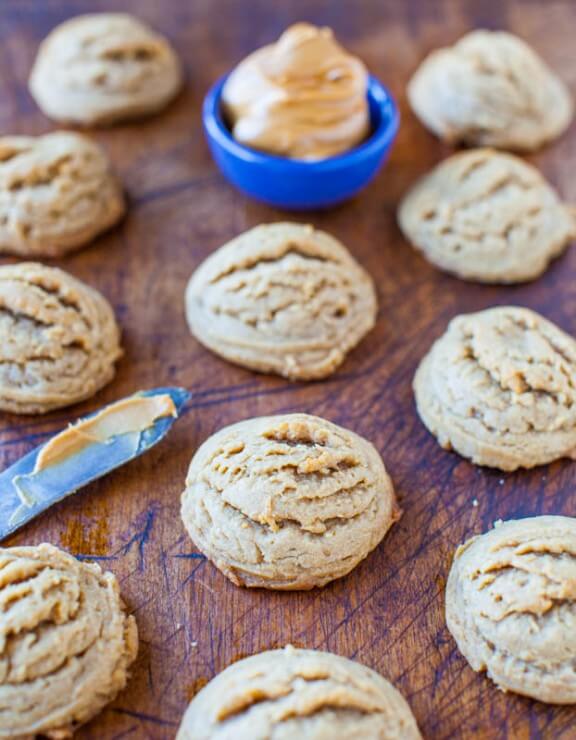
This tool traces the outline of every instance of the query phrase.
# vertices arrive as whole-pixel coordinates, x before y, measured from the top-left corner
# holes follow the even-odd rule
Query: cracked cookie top
[[[191,331],[201,343],[227,360],[261,372],[272,372],[291,379],[308,380],[329,376],[344,360],[346,355],[374,325],[378,305],[372,280],[341,243],[326,233],[305,225],[294,223],[273,223],[259,226],[237,237],[211,255],[193,274],[186,291],[186,312]]]
[[[127,682],[128,668],[137,655],[138,639],[135,619],[125,613],[116,578],[110,573],[103,573],[98,565],[82,563],[52,545],[43,544],[35,547],[17,547],[0,550],[0,736],[20,740],[38,736],[53,738],[69,737],[78,726],[88,721],[121,691]]]
[[[113,378],[115,370],[114,365],[121,354],[119,330],[111,307],[102,295],[62,270],[33,263],[0,266],[0,409],[17,413],[41,413],[77,402],[91,396]]]
[[[182,71],[175,53],[168,41],[135,17],[120,12],[83,15],[73,18],[56,27],[41,44],[29,81],[30,92],[46,116],[57,120],[88,125],[105,125],[118,121],[149,115],[165,107],[182,86]]]
[[[305,413],[250,419],[223,429],[208,439],[195,454],[190,466],[182,499],[182,518],[191,538],[225,575],[238,585],[282,589],[307,589],[323,585],[348,573],[373,550],[399,515],[392,483],[375,448],[361,437],[326,420]]]
[[[408,96],[413,110],[427,127],[442,139],[477,146],[486,146],[523,151],[532,151],[560,135],[569,125],[573,116],[573,102],[567,87],[531,48],[519,38],[509,33],[480,30],[469,33],[453,46],[434,51],[424,60],[409,83]]]
[[[456,317],[420,364],[414,382],[417,406],[421,419],[442,445],[472,459],[475,463],[512,471],[519,467],[528,468],[564,457],[576,458],[576,341],[538,314],[526,308],[512,307],[497,307],[480,312]]]
[[[125,206],[121,187],[112,172],[107,158],[99,146],[85,136],[69,132],[58,132],[36,137],[0,137],[0,251],[25,256],[47,256],[56,257],[82,246],[116,223],[124,213]]]
[[[507,521],[485,534],[471,539],[458,549],[448,580],[446,598],[446,617],[448,626],[460,649],[474,670],[483,671],[504,691],[511,691],[550,703],[567,704],[576,703],[576,519],[560,516],[541,516],[527,519]]]
[[[486,149],[480,149],[454,155],[441,163],[429,174],[420,180],[403,199],[399,211],[399,223],[405,235],[435,265],[466,279],[507,283],[533,279],[542,273],[552,259],[562,252],[570,240],[576,237],[576,219],[574,209],[567,207],[535,168],[516,157]]]
[[[398,691],[380,675],[364,665],[330,653],[287,647],[283,649],[263,652],[235,663],[219,674],[193,699],[184,716],[176,740],[215,740],[227,738],[238,740],[293,740],[307,738],[318,740],[417,740],[421,738],[415,719],[407,703]]]

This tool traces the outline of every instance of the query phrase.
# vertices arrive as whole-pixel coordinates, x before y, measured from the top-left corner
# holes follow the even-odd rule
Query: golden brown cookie
[[[427,128],[444,140],[476,146],[485,146],[524,151],[536,150],[545,143],[559,136],[571,124],[574,108],[573,101],[567,87],[533,50],[521,39],[509,33],[480,30],[469,33],[453,46],[433,51],[422,63],[409,83],[408,94],[411,107]]]
[[[182,71],[178,58],[167,40],[135,17],[121,13],[101,13],[77,16],[56,27],[41,45],[30,76],[29,86],[32,95],[43,112],[52,119],[86,125],[106,125],[119,121],[147,116],[165,108],[182,86]]]
[[[192,275],[186,293],[186,314],[191,331],[201,343],[227,360],[257,371],[275,373],[291,379],[306,380],[323,378],[334,372],[349,352],[374,325],[377,308],[376,296],[371,278],[358,264],[343,245],[325,232],[298,223],[273,223],[259,226],[237,237],[213,253]]]
[[[191,702],[183,718],[176,740],[213,740],[229,738],[236,740],[360,740],[420,740],[421,736],[410,708],[400,693],[379,674],[364,665],[330,653],[288,647],[284,649],[262,652],[233,664],[215,677]]]
[[[36,137],[0,136],[0,251],[23,256],[43,256],[56,257],[83,246],[115,224],[124,214],[125,206],[122,190],[111,170],[107,157],[98,145],[85,136],[69,132],[58,132]]]
[[[423,422],[444,448],[454,450],[477,464],[511,471],[520,467],[529,468],[565,457],[576,459],[576,341],[538,314],[526,308],[502,306],[475,313],[458,316],[451,321],[445,334],[438,339],[419,366],[414,381],[417,409]]]
[[[121,356],[120,335],[111,306],[101,294],[60,269],[48,267],[35,263],[0,266],[0,410],[26,414],[42,413],[89,398],[114,377],[116,360]]]
[[[537,170],[517,157],[487,149],[478,149],[454,155],[442,162],[416,184],[403,199],[399,209],[399,223],[406,237],[435,265],[462,278],[484,282],[509,283],[534,279],[544,271],[552,259],[560,254],[576,235],[575,210],[565,205]]]
[[[182,497],[182,520],[193,542],[236,585],[292,590],[320,587],[347,574],[375,548],[400,515],[392,484],[379,454],[369,442],[354,433],[318,417],[301,413],[246,420],[223,429],[204,442],[192,459]]]
[[[138,637],[135,618],[127,615],[119,593],[118,583],[114,575],[102,572],[98,565],[81,563],[70,555],[48,544],[38,546],[0,549],[0,737],[24,740],[39,736],[56,739],[70,737],[78,726],[90,720],[126,686],[129,668],[137,655]]]
[[[469,540],[457,550],[448,581],[446,596],[446,618],[448,627],[463,654],[475,671],[484,671],[504,691],[511,691],[554,704],[576,704],[576,675],[574,668],[576,661],[576,519],[560,516],[541,516],[504,522],[487,533]]]

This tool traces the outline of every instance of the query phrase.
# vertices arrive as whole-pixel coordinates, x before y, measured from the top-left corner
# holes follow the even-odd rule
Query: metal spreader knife
[[[169,387],[144,391],[111,404],[88,416],[80,419],[22,458],[0,474],[0,541],[57,502],[91,482],[147,451],[165,436],[179,416],[191,393],[183,389]]]

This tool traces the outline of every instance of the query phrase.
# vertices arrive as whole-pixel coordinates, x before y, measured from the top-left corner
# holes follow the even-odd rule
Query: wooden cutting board
[[[554,264],[544,277],[532,284],[510,288],[471,285],[436,272],[403,241],[395,222],[396,204],[409,185],[450,151],[424,130],[408,110],[404,93],[407,79],[425,53],[475,27],[510,28],[534,45],[575,90],[574,39],[576,4],[568,0],[497,0],[366,0],[349,2],[244,0],[122,0],[0,0],[0,133],[37,134],[56,128],[35,108],[25,84],[39,42],[54,25],[85,10],[129,9],[171,37],[186,65],[187,89],[166,113],[141,123],[91,133],[109,152],[129,194],[130,208],[126,221],[106,238],[57,264],[101,290],[114,304],[123,328],[126,352],[113,383],[87,403],[43,417],[0,416],[0,464],[5,467],[74,418],[136,390],[164,384],[184,385],[194,393],[190,408],[166,441],[145,456],[54,508],[4,544],[52,542],[114,571],[139,625],[142,646],[128,688],[109,708],[76,735],[80,738],[172,738],[188,701],[208,680],[234,660],[285,643],[333,651],[365,663],[389,678],[407,697],[427,738],[575,738],[575,711],[501,694],[487,679],[472,672],[458,652],[443,622],[443,591],[453,551],[469,535],[486,530],[497,519],[548,513],[576,515],[575,466],[565,462],[509,475],[477,468],[440,448],[417,419],[410,385],[417,362],[454,314],[509,303],[530,306],[576,334],[576,248]],[[179,520],[179,499],[187,466],[198,444],[222,426],[251,416],[302,410],[324,416],[369,438],[379,449],[394,480],[405,512],[382,545],[348,577],[317,592],[271,593],[236,589],[194,549]],[[291,22],[303,19],[332,26],[345,45],[365,59],[372,72],[389,85],[401,105],[403,120],[392,158],[373,184],[355,200],[328,213],[287,214],[248,201],[225,182],[212,163],[201,131],[200,102],[211,83],[254,48],[274,39]],[[307,220],[339,237],[376,280],[380,304],[377,327],[333,377],[323,382],[299,384],[242,370],[213,357],[190,337],[184,318],[183,293],[189,275],[203,258],[231,237],[256,224],[285,218]],[[576,128],[533,159],[569,201],[576,201]]]

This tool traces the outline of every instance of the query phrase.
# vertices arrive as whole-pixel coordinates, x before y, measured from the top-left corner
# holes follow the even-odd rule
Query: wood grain
[[[542,279],[527,286],[504,288],[465,284],[435,271],[404,242],[395,223],[395,208],[407,186],[449,151],[425,131],[407,109],[404,90],[408,76],[426,52],[476,26],[510,28],[531,42],[576,90],[573,44],[576,6],[571,0],[521,0],[359,0],[355,2],[238,0],[135,0],[82,2],[77,0],[0,0],[0,132],[37,135],[55,127],[36,110],[25,83],[38,44],[51,27],[70,16],[88,10],[130,9],[172,38],[187,67],[187,88],[166,113],[143,123],[92,132],[111,154],[130,196],[130,213],[122,226],[86,250],[57,263],[103,291],[113,301],[123,328],[126,353],[115,381],[90,402],[41,418],[0,417],[0,465],[6,466],[75,417],[141,388],[173,382],[193,390],[191,407],[167,440],[148,454],[45,514],[5,544],[51,542],[115,571],[140,628],[141,649],[128,690],[79,734],[78,738],[172,738],[186,703],[201,686],[236,658],[286,643],[330,650],[366,663],[393,681],[410,701],[423,732],[430,738],[574,738],[575,710],[548,706],[500,692],[465,665],[444,625],[443,588],[455,545],[499,519],[543,513],[576,514],[573,464],[565,463],[504,476],[478,467],[441,450],[416,417],[410,383],[418,360],[455,313],[513,302],[539,310],[571,333],[576,333],[576,249],[557,261]],[[339,236],[374,276],[380,297],[378,325],[333,378],[321,383],[295,384],[232,367],[203,350],[189,335],[183,313],[183,289],[192,270],[217,246],[248,227],[287,215],[246,200],[222,180],[211,160],[201,132],[200,103],[211,82],[256,46],[274,39],[289,22],[302,19],[333,26],[345,44],[364,58],[372,72],[388,84],[399,101],[404,119],[390,163],[362,196],[331,212],[310,214],[305,218]],[[299,410],[322,415],[371,439],[379,449],[397,486],[405,514],[376,552],[347,578],[319,592],[284,594],[240,590],[229,583],[194,550],[179,520],[179,499],[188,462],[200,442],[224,425],[251,416]],[[576,133],[575,129],[533,159],[568,199],[576,200]]]

